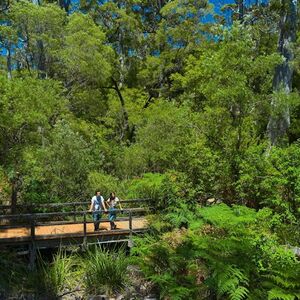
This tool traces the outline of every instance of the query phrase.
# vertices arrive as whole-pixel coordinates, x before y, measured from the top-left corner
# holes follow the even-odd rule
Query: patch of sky
[[[151,54],[152,56],[159,57],[160,55],[160,50],[156,49],[152,51]]]
[[[140,12],[142,9],[143,8],[139,5],[137,4],[133,4],[135,5],[132,5],[132,10],[135,12]]]
[[[1,46],[1,43],[0,46],[0,56],[6,56],[7,54],[7,50]]]
[[[235,3],[235,0],[209,0],[210,3],[214,5],[214,13],[224,15],[227,17],[231,15],[231,12],[228,10],[222,11],[222,8],[224,5],[233,4]],[[142,8],[139,4],[135,4],[131,7],[133,11],[138,12],[143,11],[144,15],[152,12],[153,11],[151,7],[144,7]],[[244,4],[247,8],[248,7],[254,4],[266,5],[269,1],[270,0],[244,0]],[[71,2],[71,6],[70,13],[76,11],[80,9],[80,0],[70,0]],[[102,5],[106,3],[112,1],[110,0],[99,0],[96,2],[100,5]],[[208,20],[209,22],[214,21],[212,17],[210,16],[204,18],[204,21]],[[121,7],[125,7],[125,2],[121,3]],[[41,0],[32,0],[38,2]]]
[[[16,51],[18,49],[22,49],[24,46],[24,42],[20,37],[16,45],[11,45],[10,50],[10,54],[13,55]],[[6,48],[7,46],[3,43],[1,41],[1,36],[0,38],[0,56],[7,56],[8,54],[8,49]],[[8,26],[8,24],[2,24],[1,26]]]
[[[167,43],[171,46],[172,46],[173,49],[179,49],[185,46],[186,44],[185,42],[178,40],[174,40],[172,36],[168,36],[167,41]]]
[[[148,14],[153,12],[153,9],[150,7],[145,7],[144,9],[144,13]]]
[[[71,5],[69,13],[72,13],[78,11],[80,8],[80,0],[71,0]]]
[[[137,53],[135,49],[128,49],[128,55],[129,57],[133,57],[137,56]]]

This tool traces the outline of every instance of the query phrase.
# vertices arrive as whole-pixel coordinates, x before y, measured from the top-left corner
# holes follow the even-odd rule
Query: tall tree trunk
[[[243,20],[244,16],[244,0],[239,0],[237,1],[238,9],[238,18],[241,22]]]
[[[125,101],[122,94],[119,86],[117,81],[113,78],[112,77],[112,81],[114,86],[114,90],[116,91],[120,101],[122,114],[123,118],[122,123],[123,123],[121,127],[121,140],[128,138],[129,132],[129,123],[128,114],[125,105]]]
[[[12,71],[11,56],[11,50],[8,46],[7,53],[7,75],[10,80],[12,77]]]
[[[291,93],[293,70],[291,64],[290,64],[294,57],[292,48],[292,44],[296,39],[297,13],[297,0],[281,0],[281,13],[279,29],[278,52],[283,56],[284,60],[281,64],[276,67],[273,82],[273,91],[275,92],[282,91],[287,94]],[[276,145],[278,139],[285,134],[290,125],[290,113],[288,104],[282,107],[281,111],[278,112],[278,108],[279,104],[277,98],[273,97],[271,104],[272,110],[267,129],[268,134],[271,146]]]
[[[11,195],[11,214],[15,214],[16,213],[17,199],[18,193],[22,184],[22,181],[19,173],[17,172],[14,176],[11,181],[11,188],[12,186]]]
[[[59,6],[66,11],[67,15],[69,12],[71,1],[69,0],[59,0]]]
[[[45,79],[46,77],[46,59],[45,54],[44,45],[42,40],[38,40],[37,42],[38,54],[37,61],[38,73],[39,71],[38,75],[40,79]]]

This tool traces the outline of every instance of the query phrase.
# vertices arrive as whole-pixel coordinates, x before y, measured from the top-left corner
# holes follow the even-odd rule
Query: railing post
[[[35,224],[36,226],[35,220],[33,214],[31,217],[31,224],[30,231],[31,241],[29,245],[29,266],[32,271],[35,267],[36,253],[35,236]]]
[[[73,208],[74,206],[74,211],[73,209],[74,212],[73,221],[76,222],[76,205],[74,204]]]
[[[133,247],[132,234],[132,213],[130,209],[129,211],[129,236],[128,247],[131,248]]]
[[[86,216],[86,212],[84,212],[83,217],[84,217],[83,224],[84,237],[83,240],[83,245],[85,248],[87,241],[87,231]]]

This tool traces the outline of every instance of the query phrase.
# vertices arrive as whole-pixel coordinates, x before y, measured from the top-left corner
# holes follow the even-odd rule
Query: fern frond
[[[268,300],[294,300],[296,299],[296,295],[286,293],[286,291],[278,288],[273,288],[275,289],[271,289],[268,293]]]
[[[266,275],[265,277],[269,279],[273,282],[280,287],[288,289],[293,289],[297,287],[297,284],[289,279],[290,278],[283,278],[279,276],[273,275]]]
[[[249,290],[244,286],[246,285],[247,287],[248,283],[248,279],[243,272],[243,271],[234,266],[228,266],[224,268],[223,269],[221,275],[219,275],[218,282],[218,295],[220,296],[228,294],[230,300],[241,300],[246,298],[249,293]]]
[[[250,291],[246,288],[241,286],[237,288],[233,291],[229,293],[229,299],[232,300],[239,300],[244,299],[248,296],[249,292]]]

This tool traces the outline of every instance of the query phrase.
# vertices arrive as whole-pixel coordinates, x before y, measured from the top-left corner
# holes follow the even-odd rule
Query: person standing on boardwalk
[[[101,195],[100,191],[98,189],[95,193],[95,197],[94,195],[91,200],[90,210],[88,211],[93,212],[92,215],[94,223],[94,231],[98,231],[99,229],[100,220],[102,215],[102,209],[106,212],[107,210],[105,204],[104,199]]]
[[[120,201],[114,192],[113,191],[110,195],[110,197],[106,202],[107,206],[108,204],[109,218],[111,229],[112,230],[117,228],[114,221],[116,220],[116,205],[119,204],[120,211],[121,209],[122,211],[122,207]]]

